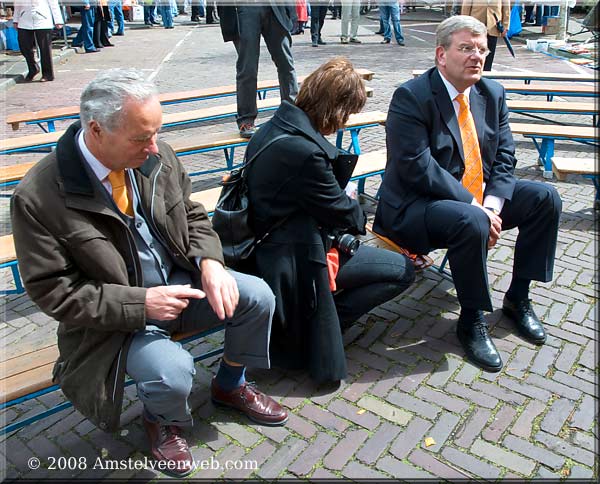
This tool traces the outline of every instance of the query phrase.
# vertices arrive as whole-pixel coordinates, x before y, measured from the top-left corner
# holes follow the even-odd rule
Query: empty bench
[[[214,151],[223,149],[227,167],[193,172],[189,172],[190,176],[194,176],[222,171],[234,168],[234,160],[235,148],[245,146],[249,139],[241,138],[237,130],[233,131],[188,136],[168,142],[179,156],[189,155]],[[351,138],[350,149],[360,155],[359,133],[362,129],[383,124],[386,119],[386,113],[379,111],[352,114],[344,128],[338,134],[337,140],[338,148],[342,146],[344,131],[349,131]],[[0,167],[0,187],[7,187],[17,184],[36,162],[32,162],[15,165]],[[31,135],[38,138],[40,137],[59,136],[59,132]]]
[[[596,209],[600,208],[600,171],[594,158],[556,157],[552,157],[552,168],[553,172],[559,181],[565,181],[568,175],[575,174],[584,176],[586,178],[591,179],[594,184],[595,190],[595,198],[594,205]]]
[[[34,124],[40,126],[45,132],[51,132],[55,131],[55,121],[71,119],[75,119],[79,117],[79,106],[73,106],[53,108],[35,111],[12,114],[8,116],[6,122],[11,126],[13,130],[18,130],[21,124],[25,124],[30,125]],[[164,105],[198,101],[217,98],[235,96],[236,94],[236,85],[223,86],[186,91],[163,93],[159,94],[159,101]],[[279,89],[279,84],[277,80],[266,80],[258,82],[257,87],[257,94],[260,100],[265,98],[266,92]],[[355,69],[361,76],[364,80],[372,80],[374,73],[367,69]],[[298,78],[299,84],[308,76],[302,76]]]

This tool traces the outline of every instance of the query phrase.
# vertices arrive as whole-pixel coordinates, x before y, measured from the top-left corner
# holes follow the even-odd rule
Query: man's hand
[[[502,228],[502,219],[496,214],[490,210],[485,208],[482,205],[481,207],[490,220],[490,230],[488,242],[488,250],[495,246],[500,236]]]
[[[190,298],[199,299],[206,297],[206,294],[201,290],[192,288],[188,285],[173,285],[171,286],[157,286],[148,289],[146,293],[145,305],[146,315],[148,319],[159,320],[175,320],[183,310],[188,306]]]
[[[200,266],[202,274],[202,287],[206,294],[209,303],[211,307],[220,320],[232,317],[239,301],[239,294],[237,284],[234,278],[228,273],[220,262],[212,259],[202,259]]]

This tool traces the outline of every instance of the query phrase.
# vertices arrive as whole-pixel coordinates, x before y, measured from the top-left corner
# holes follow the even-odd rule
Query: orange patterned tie
[[[465,171],[462,180],[463,185],[476,199],[481,204],[483,200],[483,175],[481,155],[474,121],[468,105],[466,97],[463,92],[455,97],[459,104],[458,124],[459,124],[463,148]]]
[[[118,171],[113,171],[108,175],[108,179],[112,186],[112,196],[118,208],[124,213],[130,216],[133,216],[133,208],[128,196],[125,175],[125,170]]]

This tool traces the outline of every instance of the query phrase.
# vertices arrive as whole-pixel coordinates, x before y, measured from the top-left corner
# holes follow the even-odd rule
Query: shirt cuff
[[[198,268],[199,269],[200,269],[200,265],[202,261],[202,257],[197,256],[193,259],[195,259],[196,264]]]
[[[492,195],[488,195],[484,198],[483,205],[486,209],[487,208],[493,209],[499,213],[502,211],[503,206],[505,202],[505,199]]]

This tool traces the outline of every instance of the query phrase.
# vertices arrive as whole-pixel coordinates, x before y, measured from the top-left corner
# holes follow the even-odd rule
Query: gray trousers
[[[237,120],[238,126],[248,122],[253,122],[257,115],[257,84],[261,34],[277,70],[280,88],[280,95],[282,100],[294,101],[298,91],[296,75],[291,47],[292,42],[290,32],[284,29],[275,16],[270,6],[248,5],[250,6],[238,6],[239,37],[234,42],[237,53],[236,72],[237,104]]]
[[[126,372],[136,382],[138,395],[144,406],[147,413],[165,425],[192,426],[193,422],[188,401],[195,369],[192,355],[183,348],[181,344],[170,339],[170,334],[176,331],[188,331],[198,328],[215,326],[221,323],[206,300],[192,299],[189,305],[177,320],[149,326],[135,334],[129,352],[126,365]],[[269,286],[262,280],[256,277],[236,272],[229,271],[236,280],[240,296],[238,305],[232,320],[225,320],[225,335],[224,354],[229,361],[260,368],[270,368],[269,353],[268,353],[272,318],[275,306],[275,298]]]

